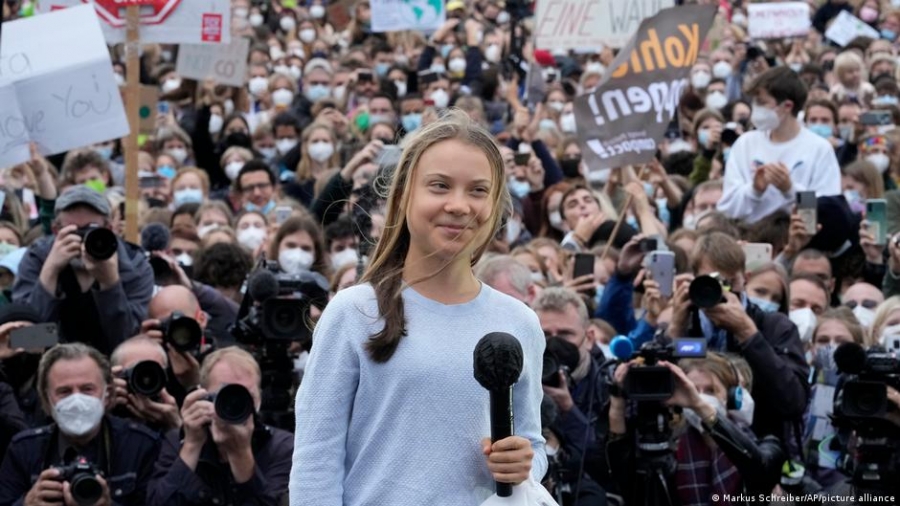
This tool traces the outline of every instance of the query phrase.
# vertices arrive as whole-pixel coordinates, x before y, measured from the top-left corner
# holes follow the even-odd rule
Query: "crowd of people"
[[[900,498],[900,232],[900,10],[894,3],[869,0],[809,2],[812,27],[805,38],[753,41],[748,35],[748,2],[723,1],[654,161],[626,167],[589,167],[582,159],[573,99],[599,89],[618,51],[534,48],[535,4],[500,0],[449,0],[446,21],[434,32],[373,33],[369,0],[330,4],[324,0],[231,0],[233,35],[250,39],[246,84],[240,88],[184,78],[176,72],[178,45],[143,45],[140,82],[158,88],[161,107],[153,135],[143,136],[138,156],[140,243],[126,241],[124,138],[46,157],[33,144],[30,161],[0,171],[0,506],[216,504],[480,504],[496,482],[540,483],[561,505],[742,504],[751,496],[863,490]],[[525,369],[515,391],[516,436],[478,444],[490,434],[486,393],[472,381],[471,353],[482,334],[506,330],[523,342]],[[840,46],[823,35],[845,10],[879,33]],[[305,330],[273,339],[270,329],[289,324],[266,305],[269,298],[300,301],[289,308]],[[3,20],[36,14],[32,1],[6,0]],[[689,358],[671,351],[682,338],[700,340],[706,352]],[[110,47],[111,66],[125,85],[124,47]],[[697,292],[711,280],[720,290],[708,305]],[[846,367],[849,352],[866,354]]]

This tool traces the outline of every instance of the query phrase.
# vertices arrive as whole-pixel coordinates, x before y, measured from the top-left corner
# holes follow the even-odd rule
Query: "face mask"
[[[729,158],[731,150],[731,148],[730,147],[726,147],[722,149],[723,153],[723,158],[725,162],[727,162]]]
[[[732,15],[732,23],[744,27],[746,27],[747,23],[747,19],[745,15],[740,13],[739,13]]]
[[[254,13],[249,16],[249,21],[251,26],[256,27],[263,25],[264,19],[262,15],[258,13]]]
[[[273,72],[277,74],[281,74],[288,75],[289,73],[289,67],[286,65],[281,64],[283,65],[278,65],[274,67]]]
[[[224,171],[229,180],[231,181],[235,181],[240,171],[243,167],[245,163],[241,161],[232,161],[225,166]]]
[[[888,29],[885,28],[880,31],[880,36],[884,39],[885,39],[889,41],[893,41],[897,38],[897,34],[892,30]]]
[[[736,422],[749,426],[753,424],[754,413],[755,409],[755,402],[752,396],[745,390],[741,388],[741,406],[739,410],[729,410],[728,413],[731,419]]]
[[[560,129],[565,133],[576,133],[576,121],[574,113],[567,113],[560,116]]]
[[[293,149],[298,143],[297,139],[284,138],[282,139],[276,140],[276,148],[279,154],[284,155]]]
[[[226,99],[224,102],[223,106],[225,114],[226,115],[231,115],[234,111],[234,103],[232,99]]]
[[[727,97],[721,92],[716,91],[707,95],[705,100],[705,104],[708,108],[718,110],[722,109],[728,102]]]
[[[279,24],[280,28],[285,32],[289,32],[293,30],[296,26],[296,21],[292,17],[286,16],[280,19]]]
[[[854,315],[863,327],[867,328],[871,327],[874,321],[875,317],[875,311],[871,309],[865,307],[861,305],[857,305],[853,310]]]
[[[123,86],[127,83],[123,75],[118,73],[114,73],[115,83],[116,81],[117,86]]]
[[[346,85],[338,85],[340,86],[335,86],[332,92],[332,96],[337,100],[340,101],[344,99],[346,94]]]
[[[184,163],[188,156],[187,150],[184,148],[174,148],[166,151],[166,153],[173,157],[179,164],[184,164]]]
[[[275,207],[276,204],[274,200],[270,199],[266,204],[262,206],[258,206],[250,202],[244,203],[243,209],[249,212],[257,212],[264,215],[268,215]]]
[[[698,414],[692,409],[683,409],[683,415],[686,422],[697,431],[704,433],[706,430],[702,423],[702,420]],[[699,396],[705,403],[710,405],[715,409],[717,413],[722,413],[724,410],[721,402],[717,397],[704,393],[700,393]]]
[[[526,181],[521,181],[514,178],[510,178],[508,182],[508,187],[511,194],[517,198],[521,199],[528,195],[530,191],[530,184]]]
[[[838,129],[840,138],[845,141],[849,141],[853,133],[854,129],[853,125],[839,125]]]
[[[249,10],[245,8],[235,8],[233,11],[234,16],[241,19],[245,19],[247,18],[249,14]]]
[[[251,227],[241,230],[237,234],[237,241],[251,251],[255,251],[264,241],[266,236],[266,232],[264,228]]]
[[[331,158],[334,152],[334,145],[329,142],[316,142],[308,147],[308,152],[311,158],[316,161],[321,163],[325,162],[330,158]]]
[[[209,233],[221,226],[217,224],[209,224],[198,227],[197,231],[198,235],[201,239],[205,238]]]
[[[275,106],[286,107],[290,106],[292,103],[294,98],[294,94],[292,91],[285,89],[277,89],[272,95],[273,102]]]
[[[502,54],[502,51],[499,45],[495,44],[491,44],[484,50],[485,58],[488,62],[495,63],[499,62]]]
[[[549,222],[551,226],[555,229],[559,231],[564,231],[564,223],[562,219],[561,213],[558,211],[554,211],[549,214]]]
[[[262,96],[268,89],[268,81],[265,77],[257,76],[259,77],[254,77],[249,80],[248,87],[249,92],[255,97],[258,98]]]
[[[803,64],[801,63],[792,63],[788,65],[791,70],[795,73],[799,73],[802,68]]]
[[[99,398],[80,393],[74,393],[60,400],[53,408],[53,417],[61,432],[66,435],[78,437],[86,435],[99,426],[104,414],[103,400]]]
[[[715,77],[721,79],[726,79],[731,75],[732,71],[732,66],[726,61],[720,61],[713,66],[712,70]]]
[[[706,149],[710,149],[709,142],[709,132],[706,128],[697,132],[697,136],[698,144],[702,147]]]
[[[431,65],[430,70],[435,73],[438,74],[442,74],[446,72],[446,68],[444,64],[440,63],[435,63]]]
[[[162,93],[170,93],[177,90],[181,87],[181,80],[176,78],[170,78],[165,81],[162,85]]]
[[[358,263],[359,259],[357,252],[354,248],[345,248],[345,249],[335,254],[331,255],[332,268],[336,271],[342,266],[351,264],[355,265]]]
[[[885,173],[888,168],[890,164],[890,160],[887,154],[881,153],[874,153],[876,154],[867,155],[865,159],[876,167],[876,168],[881,174]]]
[[[900,101],[897,97],[889,95],[883,95],[885,96],[880,96],[876,98],[872,101],[873,105],[892,105],[896,106]]]
[[[587,178],[588,182],[598,184],[606,184],[610,177],[611,169],[602,169],[600,170],[590,170],[587,174]]]
[[[691,85],[696,89],[704,89],[710,84],[711,76],[708,72],[702,71],[694,73],[691,77]]]
[[[447,107],[449,103],[449,98],[448,92],[442,89],[438,89],[431,93],[430,97],[434,104],[438,109],[443,109]]]
[[[452,58],[449,62],[448,67],[451,73],[457,74],[461,74],[465,71],[466,63],[465,59],[461,58]]]
[[[789,316],[790,320],[794,323],[798,330],[799,336],[802,342],[807,343],[811,341],[813,332],[816,326],[816,316],[810,308],[803,308],[790,311]]]
[[[407,85],[406,81],[397,80],[392,83],[394,83],[397,95],[398,98],[402,98],[406,96],[407,92]]]
[[[779,304],[773,301],[768,300],[754,297],[748,297],[749,301],[754,304],[760,309],[764,312],[769,313],[773,313],[778,312],[779,308]]]
[[[384,78],[386,76],[391,65],[392,64],[384,62],[376,63],[375,68],[376,73],[380,78]]]
[[[450,52],[454,48],[454,44],[443,44],[441,48],[441,55],[444,60],[447,60],[448,56]]]
[[[403,128],[407,132],[411,132],[416,130],[421,127],[422,115],[418,113],[410,113],[402,116],[401,120]]]
[[[324,5],[312,5],[309,9],[310,16],[315,19],[320,19],[325,17],[326,11]]]
[[[316,30],[311,28],[301,29],[299,35],[299,39],[303,42],[307,44],[311,43],[315,40],[316,36]]]
[[[699,217],[693,214],[686,214],[683,216],[682,223],[683,227],[688,230],[696,230],[697,222],[699,221]]]
[[[313,253],[304,250],[299,248],[293,248],[282,250],[278,257],[278,261],[281,268],[285,273],[292,274],[297,274],[310,269],[315,260]]]
[[[751,121],[756,128],[763,131],[770,131],[776,129],[780,123],[777,113],[773,109],[757,105],[753,105],[752,108]]]
[[[682,139],[677,139],[669,143],[668,150],[670,155],[671,154],[682,152],[692,152],[693,148],[690,143]]]
[[[880,335],[879,344],[885,348],[889,352],[896,352],[900,351],[900,324],[899,324],[886,327],[882,330]]]
[[[393,125],[395,121],[392,121],[392,117],[390,115],[380,114],[373,114],[370,116],[369,125],[373,125],[377,123],[388,123]]]
[[[606,69],[602,63],[598,62],[589,62],[585,67],[585,72],[604,74]]]
[[[214,114],[210,116],[209,126],[208,130],[210,134],[218,134],[222,129],[224,125],[224,118],[220,115]]]
[[[861,19],[867,23],[871,23],[877,20],[879,16],[878,10],[867,6],[861,8],[859,14]]]
[[[552,109],[558,112],[562,111],[565,105],[565,103],[561,101],[552,101],[547,104],[551,109]]]
[[[97,147],[92,149],[97,153],[105,160],[109,160],[112,158],[113,148],[110,146],[103,146],[101,147]]]
[[[506,223],[505,230],[505,239],[508,244],[513,244],[518,237],[521,233],[521,222],[516,219],[511,219]]]
[[[175,259],[180,265],[187,267],[192,266],[193,262],[193,258],[190,254],[186,252],[176,256]]]
[[[833,136],[833,128],[828,125],[822,124],[815,124],[813,125],[809,125],[808,128],[810,131],[823,138],[827,139]]]
[[[553,336],[547,339],[546,346],[546,351],[553,355],[557,358],[558,362],[561,367],[567,367],[569,371],[573,371],[578,367],[580,360],[580,350],[577,346],[560,337]]]
[[[580,177],[580,170],[581,158],[574,158],[564,159],[559,162],[560,167],[565,177],[570,178],[575,178]]]
[[[173,202],[176,208],[184,204],[193,203],[203,203],[203,194],[201,189],[188,188],[186,189],[178,190],[173,193]]]
[[[299,80],[302,76],[302,70],[300,67],[296,66],[290,66],[288,70],[288,74],[293,78],[297,80]]]
[[[539,130],[557,130],[557,126],[555,122],[551,119],[542,119],[539,123]]]
[[[330,95],[331,91],[330,87],[326,85],[322,84],[315,84],[317,85],[312,85],[305,89],[305,93],[306,97],[312,102],[315,102],[326,98]]]

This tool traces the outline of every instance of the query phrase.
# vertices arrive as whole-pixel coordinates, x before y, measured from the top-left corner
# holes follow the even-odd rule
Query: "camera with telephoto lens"
[[[255,411],[254,401],[249,391],[243,386],[239,384],[230,384],[223,386],[218,392],[207,395],[207,400],[214,403],[216,415],[223,421],[235,425],[243,424]]]
[[[550,387],[557,388],[561,387],[560,373],[564,374],[568,385],[575,385],[571,375],[572,371],[577,368],[580,359],[580,355],[577,347],[567,342],[562,337],[553,337],[548,339],[543,357],[542,384]]]
[[[724,294],[726,291],[730,291],[730,286],[723,281],[718,273],[713,273],[709,275],[698,276],[690,283],[689,290],[689,297],[692,304],[698,308],[707,309],[715,306],[726,301]]]
[[[157,396],[165,387],[167,380],[167,376],[164,368],[157,362],[150,360],[144,360],[122,371],[121,377],[125,379],[130,392],[150,398]]]
[[[669,343],[661,343],[657,341],[653,341],[646,343],[632,355],[631,359],[643,358],[643,365],[633,366],[629,369],[625,378],[624,391],[627,398],[637,401],[665,401],[673,396],[675,383],[671,370],[667,367],[657,363],[661,361],[673,362],[675,360],[685,358],[705,358],[707,341],[703,338],[678,338]]]
[[[100,470],[85,457],[79,456],[74,461],[67,465],[55,467],[59,471],[58,480],[63,482],[67,481],[70,485],[70,491],[73,498],[79,506],[89,506],[94,504],[99,501],[103,494],[103,488],[96,476],[101,474]]]
[[[166,319],[161,321],[159,329],[163,334],[165,343],[172,345],[175,349],[181,352],[190,352],[199,350],[202,341],[203,331],[198,322],[193,318],[186,316],[181,312],[175,311]]]
[[[116,252],[118,248],[118,239],[113,231],[95,224],[91,224],[84,227],[79,228],[74,232],[81,237],[83,242],[86,253],[96,260],[106,260],[112,257]]]

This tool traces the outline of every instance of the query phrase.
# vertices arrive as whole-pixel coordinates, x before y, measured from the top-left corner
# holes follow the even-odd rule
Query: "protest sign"
[[[748,7],[748,28],[749,36],[753,39],[768,39],[803,36],[807,34],[811,27],[810,9],[808,4],[804,2],[775,2],[773,3],[751,3]]]
[[[242,87],[246,81],[247,64],[250,42],[248,38],[237,38],[227,45],[223,44],[214,45],[208,44],[184,44],[180,46],[176,67],[176,72],[183,77],[200,81],[211,79],[220,84],[237,87]]]
[[[855,38],[861,36],[877,39],[880,38],[879,32],[864,22],[860,19],[845,11],[842,10],[825,32],[826,37],[843,47],[850,43]]]
[[[149,5],[141,5],[140,43],[202,44],[207,43],[231,43],[231,19],[230,0],[158,0]],[[96,7],[106,41],[110,45],[126,42],[126,35],[124,7],[129,3],[116,0],[43,0],[40,4],[41,12],[48,12],[90,3]]]
[[[657,141],[661,139],[672,116],[676,110],[683,91],[688,85],[687,75],[698,56],[703,40],[715,16],[716,8],[711,5],[687,5],[663,10],[641,23],[637,33],[609,67],[609,71],[595,92],[578,97],[575,101],[576,126],[584,158],[591,171],[650,161],[657,151]]]
[[[674,6],[674,0],[541,0],[537,5],[535,34],[537,48],[546,50],[580,48],[596,51],[605,46],[618,48],[624,46],[635,32],[643,19],[653,16],[662,9]]]
[[[443,0],[371,0],[371,26],[372,32],[376,33],[411,30],[431,32],[436,30],[446,21],[446,12]]]
[[[29,142],[35,142],[43,155],[50,155],[127,135],[129,129],[119,90],[96,14],[89,5],[6,23],[2,32],[0,60],[0,167],[29,161]],[[40,34],[40,44],[35,43],[35,34]]]

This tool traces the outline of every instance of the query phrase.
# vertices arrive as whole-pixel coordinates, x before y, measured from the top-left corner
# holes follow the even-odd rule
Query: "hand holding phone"
[[[874,238],[876,245],[885,245],[887,241],[887,234],[886,199],[868,199],[866,202],[866,209],[865,218],[867,222],[867,228]]]
[[[47,348],[54,346],[59,342],[56,323],[43,323],[28,326],[12,330],[9,336],[9,347],[14,350],[17,349],[23,349],[31,351],[42,351]]]
[[[658,284],[660,293],[664,297],[671,298],[674,292],[675,264],[675,254],[671,251],[651,251],[645,258],[645,268],[649,277]]]
[[[817,203],[815,191],[802,191],[797,193],[797,212],[802,219],[806,228],[806,233],[811,236],[817,234]]]

